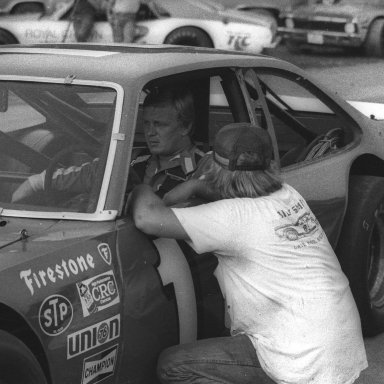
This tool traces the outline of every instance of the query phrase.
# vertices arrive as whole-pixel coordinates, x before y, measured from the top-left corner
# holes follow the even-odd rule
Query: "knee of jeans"
[[[174,347],[173,349],[172,347],[163,351],[160,355],[158,360],[157,369],[157,375],[160,380],[164,383],[167,382],[167,378],[169,378],[169,374],[178,364],[177,352]]]

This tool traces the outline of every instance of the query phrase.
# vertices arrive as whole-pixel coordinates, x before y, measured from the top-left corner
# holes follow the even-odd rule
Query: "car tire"
[[[44,7],[42,4],[38,3],[22,3],[15,5],[10,13],[13,14],[17,14],[36,13],[44,13]]]
[[[5,331],[0,331],[0,382],[3,384],[18,384],[22,383],[37,384],[47,384],[47,380],[43,371],[40,365],[31,350],[22,342],[19,339]]]
[[[5,30],[0,29],[0,45],[14,44],[18,44],[18,42],[17,40],[12,34]]]
[[[169,34],[166,38],[164,42],[165,44],[180,45],[202,47],[208,47],[213,48],[214,46],[212,41],[208,34],[201,30],[195,27],[182,27],[177,29],[176,29]]]
[[[384,19],[377,19],[379,20],[374,20],[371,24],[366,37],[364,45],[364,50],[366,55],[369,56],[384,57]]]
[[[369,176],[352,176],[350,181],[348,206],[336,252],[343,270],[347,277],[359,311],[362,323],[363,332],[365,336],[373,336],[384,331],[384,178]]]

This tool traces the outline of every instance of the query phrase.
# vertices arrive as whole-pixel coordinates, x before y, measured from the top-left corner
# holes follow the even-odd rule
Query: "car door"
[[[296,188],[306,200],[322,225],[332,245],[335,247],[343,220],[347,199],[348,175],[351,159],[348,149],[352,147],[359,139],[359,130],[355,122],[331,98],[300,74],[286,70],[267,68],[253,68],[244,71],[244,80],[253,109],[255,123],[265,128],[270,132],[274,145],[274,156],[275,166],[280,169],[283,180]]]

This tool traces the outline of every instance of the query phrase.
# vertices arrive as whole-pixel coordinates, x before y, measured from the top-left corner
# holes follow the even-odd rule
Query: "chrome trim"
[[[322,30],[313,29],[296,29],[298,28],[292,29],[284,27],[280,27],[279,30],[280,33],[297,34],[301,34],[316,33],[321,34],[327,36],[333,36],[348,37],[352,38],[356,37],[360,38],[362,34],[354,33],[338,32]]]
[[[86,80],[73,79],[71,85],[78,85],[95,86],[113,89],[117,92],[114,118],[111,135],[111,139],[102,183],[99,195],[98,203],[94,213],[80,213],[53,211],[55,212],[22,210],[8,209],[4,208],[2,212],[2,216],[30,218],[55,219],[98,221],[112,220],[116,218],[117,214],[117,210],[104,210],[107,194],[115,157],[117,144],[120,137],[120,125],[122,112],[124,91],[122,85],[108,81]],[[0,81],[9,81],[49,83],[65,84],[67,78],[59,78],[32,76],[4,75],[0,75]]]

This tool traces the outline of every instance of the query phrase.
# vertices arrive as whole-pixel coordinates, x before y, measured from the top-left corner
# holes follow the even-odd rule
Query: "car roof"
[[[10,45],[0,46],[0,70],[2,75],[16,75],[66,78],[68,75],[87,80],[123,82],[122,75],[129,81],[151,74],[157,73],[174,72],[186,70],[192,70],[210,66],[215,67],[237,65],[241,65],[241,59],[248,60],[257,60],[265,62],[285,63],[281,60],[261,55],[213,49],[166,45],[125,45],[115,44],[109,45],[87,44],[61,44]]]

